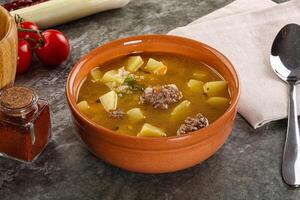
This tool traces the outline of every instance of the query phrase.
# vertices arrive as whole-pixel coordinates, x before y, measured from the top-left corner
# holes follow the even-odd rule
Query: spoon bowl
[[[283,81],[288,82],[294,82],[298,83],[300,79],[300,26],[296,24],[288,24],[283,27],[279,32],[275,38],[272,46],[270,59],[272,67],[274,71]]]

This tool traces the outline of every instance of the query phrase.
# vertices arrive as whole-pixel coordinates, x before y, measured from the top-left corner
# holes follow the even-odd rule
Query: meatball
[[[181,124],[181,125],[177,131],[177,135],[182,135],[187,133],[196,131],[209,125],[208,119],[201,114],[199,113],[195,116],[197,117],[188,117],[185,119],[183,124]]]
[[[143,93],[140,97],[140,102],[144,104],[146,103],[151,105],[155,108],[164,109],[168,109],[169,105],[170,104],[178,102],[183,96],[181,92],[179,90],[176,85],[172,84],[167,85],[150,87],[145,88],[144,92]]]

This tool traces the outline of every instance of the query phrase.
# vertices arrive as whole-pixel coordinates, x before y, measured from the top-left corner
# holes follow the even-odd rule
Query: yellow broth
[[[208,76],[204,82],[211,81],[218,81],[223,79],[219,74],[203,63],[201,63],[190,58],[169,54],[158,53],[154,54],[138,54],[144,59],[144,65],[150,57],[161,62],[168,67],[167,73],[164,75],[156,75],[144,72],[143,70],[139,70],[133,74],[144,76],[144,80],[138,82],[146,87],[151,86],[171,84],[175,84],[182,93],[183,97],[179,102],[169,105],[168,110],[156,109],[151,106],[152,105],[138,103],[141,92],[136,92],[132,94],[125,94],[121,97],[118,97],[118,101],[117,108],[125,112],[136,107],[141,109],[146,118],[138,123],[131,123],[126,115],[121,119],[109,118],[101,103],[98,101],[99,97],[112,90],[110,88],[100,81],[94,82],[89,74],[80,89],[78,97],[78,103],[82,101],[87,101],[90,107],[88,112],[84,114],[94,122],[109,129],[113,130],[121,134],[137,135],[141,129],[144,123],[148,123],[161,129],[169,136],[176,135],[177,130],[184,121],[186,117],[190,116],[192,117],[199,113],[200,113],[207,118],[210,124],[218,118],[225,112],[229,105],[217,109],[207,103],[208,96],[205,94],[191,91],[187,84],[190,79],[195,79],[193,74],[199,72],[204,72],[208,74]],[[112,69],[118,69],[126,65],[127,63],[128,56],[111,61],[102,66],[99,66],[103,74]],[[176,106],[185,100],[191,101],[191,103],[187,113],[179,117],[171,117],[171,113]],[[224,96],[229,99],[231,98],[228,90]]]

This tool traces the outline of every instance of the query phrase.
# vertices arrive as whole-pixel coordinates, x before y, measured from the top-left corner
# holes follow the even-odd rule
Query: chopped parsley
[[[134,76],[132,75],[128,75],[125,79],[123,84],[128,86],[129,88],[129,90],[133,91],[140,92],[144,91],[144,86],[137,83],[137,82]]]

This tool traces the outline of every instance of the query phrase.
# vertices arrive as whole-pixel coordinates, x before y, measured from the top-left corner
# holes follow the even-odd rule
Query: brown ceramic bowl
[[[78,134],[90,151],[103,160],[113,165],[130,171],[148,173],[159,173],[172,172],[190,167],[203,161],[211,156],[222,146],[232,130],[237,110],[237,105],[240,92],[240,88],[237,74],[232,65],[227,58],[216,50],[202,43],[192,40],[175,36],[161,35],[141,35],[117,40],[103,45],[93,50],[81,59],[75,66],[70,73],[67,81],[66,92],[68,102]],[[207,127],[195,132],[181,136],[175,136],[159,138],[150,138],[121,135],[114,132],[93,122],[79,112],[76,104],[79,88],[91,69],[103,64],[116,58],[137,52],[159,52],[175,54],[189,57],[198,60],[207,64],[216,70],[228,81],[230,92],[232,96],[232,103],[226,112],[218,119]]]

